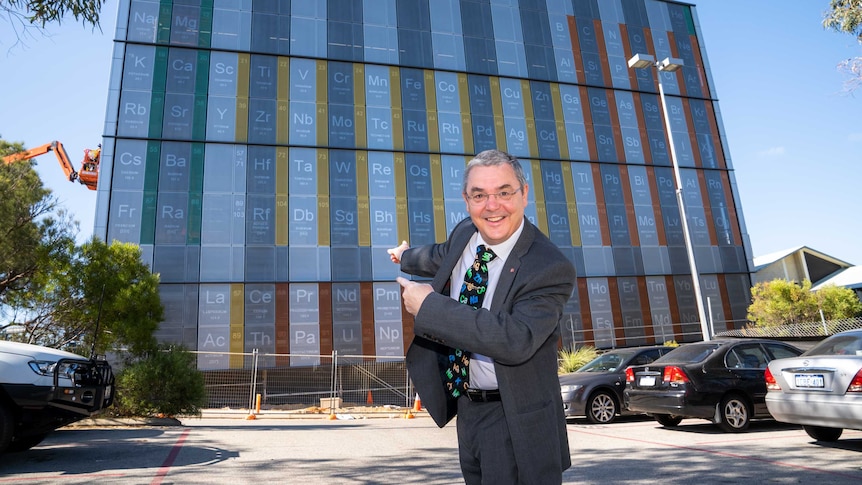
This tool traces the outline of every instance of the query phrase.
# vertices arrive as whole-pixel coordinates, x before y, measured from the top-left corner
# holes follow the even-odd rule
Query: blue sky
[[[705,0],[696,4],[699,20],[742,205],[742,212],[755,256],[804,245],[852,264],[862,265],[862,224],[859,212],[862,153],[862,90],[852,95],[843,92],[847,77],[835,68],[845,58],[862,56],[862,48],[851,35],[834,33],[820,27],[827,0],[788,3],[775,0]],[[0,27],[0,137],[32,147],[55,140],[61,141],[75,164],[81,161],[84,149],[101,143],[113,46],[117,2],[107,2],[102,14],[102,33],[67,20],[62,26],[49,26],[48,37],[38,35],[24,38],[24,45],[17,45],[5,22]],[[81,240],[92,235],[96,203],[95,193],[65,180],[53,156],[40,156],[37,167],[44,182],[81,223]]]

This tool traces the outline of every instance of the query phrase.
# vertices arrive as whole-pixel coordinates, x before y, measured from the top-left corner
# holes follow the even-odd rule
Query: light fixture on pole
[[[677,158],[666,100],[661,77],[661,72],[675,72],[685,64],[682,59],[667,57],[660,61],[656,61],[652,55],[644,54],[636,54],[628,60],[628,67],[636,69],[642,69],[654,67],[659,71],[657,76],[659,92],[665,126],[667,131],[672,165],[675,177],[677,202],[679,210],[692,278],[693,287],[701,329],[704,341],[710,340],[709,323],[706,317],[695,256],[685,209],[681,176]]]

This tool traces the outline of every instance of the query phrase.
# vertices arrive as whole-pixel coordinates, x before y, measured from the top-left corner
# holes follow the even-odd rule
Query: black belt
[[[501,399],[500,390],[489,390],[471,389],[467,389],[465,393],[466,397],[471,401],[476,402],[489,402],[500,401]]]

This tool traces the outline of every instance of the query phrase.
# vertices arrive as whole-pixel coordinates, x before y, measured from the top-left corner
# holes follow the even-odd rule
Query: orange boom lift
[[[37,157],[46,153],[53,151],[59,162],[68,180],[72,182],[77,181],[91,190],[96,190],[98,180],[101,146],[95,149],[84,149],[85,154],[81,164],[81,171],[76,171],[67,154],[62,144],[58,141],[54,141],[38,147],[3,157],[3,163],[8,164]]]

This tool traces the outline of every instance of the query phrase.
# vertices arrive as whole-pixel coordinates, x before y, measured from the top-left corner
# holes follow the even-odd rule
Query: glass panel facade
[[[671,140],[681,169],[682,191],[705,299],[709,297],[716,331],[744,321],[750,283],[750,254],[733,172],[725,161],[724,138],[693,6],[663,1],[460,0],[184,1],[125,0],[117,40],[124,57],[112,73],[112,112],[103,163],[110,164],[110,179],[100,185],[97,235],[141,245],[145,261],[160,274],[166,312],[159,338],[203,350],[291,353],[290,365],[315,365],[331,351],[401,357],[412,339],[410,316],[401,311],[397,269],[385,251],[406,239],[412,246],[442,240],[467,213],[461,190],[464,164],[478,151],[497,147],[522,159],[529,185],[527,217],[568,255],[578,270],[577,286],[561,321],[562,345],[606,347],[701,339],[671,160]],[[682,58],[686,66],[673,74],[629,69],[626,57],[636,53]],[[201,356],[201,369],[241,368],[242,360]],[[668,125],[662,116],[662,102],[668,104]],[[659,99],[659,75],[667,97]]]

